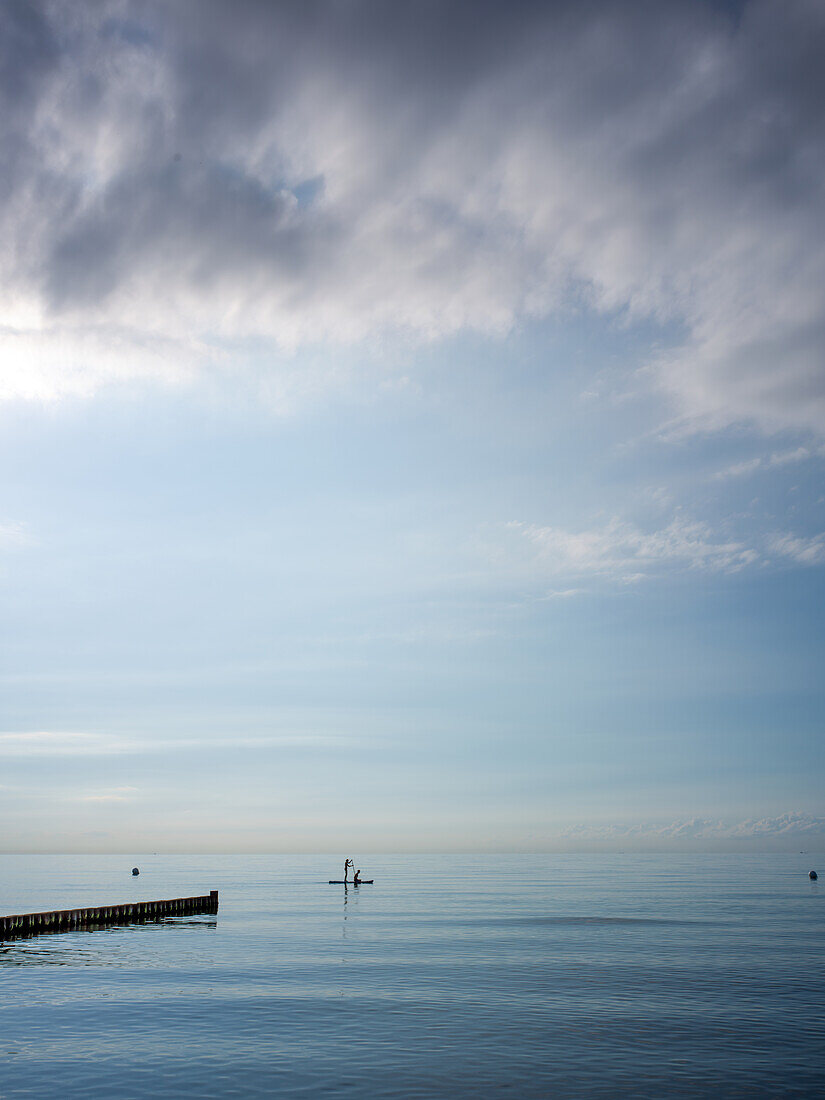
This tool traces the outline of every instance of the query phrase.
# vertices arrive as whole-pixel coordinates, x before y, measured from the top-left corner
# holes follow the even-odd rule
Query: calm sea
[[[453,1097],[812,1097],[825,1095],[825,989],[823,985],[825,888],[807,880],[813,856],[585,855],[496,857],[360,857],[359,864],[376,885],[347,890],[326,881],[340,876],[342,857],[0,857],[0,914],[220,891],[220,914],[153,925],[48,936],[0,945],[0,1097],[356,1097],[382,1098]]]

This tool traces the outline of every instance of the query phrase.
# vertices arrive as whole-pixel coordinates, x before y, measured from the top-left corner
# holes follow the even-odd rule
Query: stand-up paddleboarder
[[[350,866],[354,866],[354,862],[350,858],[345,860],[343,883],[346,884],[348,880],[348,870]]]

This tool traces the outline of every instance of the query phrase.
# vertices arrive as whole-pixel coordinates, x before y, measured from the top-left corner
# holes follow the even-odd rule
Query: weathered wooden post
[[[135,921],[160,920],[166,917],[202,913],[218,913],[218,891],[214,890],[207,895],[150,902],[127,903],[120,905],[84,908],[79,909],[0,916],[0,940],[57,932],[81,928],[92,928]]]

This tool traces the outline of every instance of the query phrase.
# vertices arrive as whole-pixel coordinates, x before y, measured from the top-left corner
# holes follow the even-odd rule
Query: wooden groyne
[[[95,929],[108,926],[159,921],[167,918],[218,912],[218,891],[214,890],[208,895],[143,902],[14,915],[0,917],[0,941],[58,932]]]

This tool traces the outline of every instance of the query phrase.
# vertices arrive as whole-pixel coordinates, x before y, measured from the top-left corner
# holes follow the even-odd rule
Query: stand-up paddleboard
[[[368,884],[374,884],[374,880],[365,880],[361,879],[358,883],[355,883],[350,880],[347,881],[343,880],[328,880],[328,884],[342,884],[347,885],[358,886]]]

